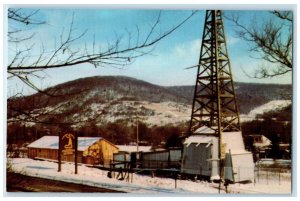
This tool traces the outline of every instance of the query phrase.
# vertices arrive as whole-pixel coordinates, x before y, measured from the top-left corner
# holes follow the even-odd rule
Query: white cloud
[[[227,45],[232,46],[238,43],[239,41],[240,43],[240,39],[236,37],[230,36],[226,38],[227,42]]]
[[[171,51],[172,56],[177,57],[184,58],[191,57],[191,53],[193,55],[195,54],[200,55],[201,40],[199,39],[195,39],[197,40],[190,41],[176,45],[176,46],[172,52]]]

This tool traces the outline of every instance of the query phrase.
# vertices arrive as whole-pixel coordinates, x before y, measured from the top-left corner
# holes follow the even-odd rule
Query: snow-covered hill
[[[249,112],[248,114],[242,114],[240,117],[242,122],[245,121],[249,121],[253,120],[258,116],[256,115],[261,115],[268,112],[274,111],[278,111],[290,105],[291,105],[291,100],[274,100],[272,101],[271,101],[258,107],[257,107]]]
[[[78,127],[83,126],[88,122],[94,121],[98,126],[113,122],[120,120],[128,124],[132,123],[137,116],[145,123],[158,126],[171,123],[175,124],[189,121],[191,113],[194,86],[185,86],[165,87],[156,85],[132,78],[119,76],[99,76],[95,77],[84,78],[72,81],[49,88],[45,91],[48,95],[44,93],[40,93],[25,97],[13,99],[8,101],[8,122],[20,121],[27,122],[27,125],[33,125],[36,121],[55,123],[72,122],[73,126]],[[274,108],[276,104],[280,106],[286,105],[291,96],[291,85],[275,85],[261,84],[235,83],[237,99],[241,114],[247,114],[247,116],[242,115],[242,119],[253,119],[256,115],[269,108]]]

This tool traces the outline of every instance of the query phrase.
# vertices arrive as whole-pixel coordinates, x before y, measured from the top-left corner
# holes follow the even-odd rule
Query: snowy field
[[[291,100],[275,100],[271,101],[258,107],[257,107],[249,112],[248,114],[241,114],[240,117],[241,121],[244,122],[248,121],[252,121],[257,118],[255,117],[258,115],[262,115],[262,114],[267,112],[279,110],[284,108],[290,105],[291,104]]]
[[[9,159],[12,171],[26,175],[31,176],[74,183],[123,191],[130,193],[136,193],[138,194],[143,193],[143,195],[148,194],[177,193],[202,196],[208,194],[219,194],[218,185],[219,184],[201,181],[177,180],[177,188],[175,188],[175,179],[162,178],[133,174],[133,181],[132,182],[121,181],[114,178],[107,178],[107,171],[101,170],[83,165],[78,165],[78,174],[74,175],[74,164],[70,164],[66,163],[62,164],[62,171],[57,173],[58,164],[53,162],[33,160],[26,158],[15,158],[13,159]],[[274,182],[272,182],[272,178],[269,178],[269,182],[264,182],[244,184],[237,184],[229,185],[228,192],[234,194],[255,194],[262,195],[266,194],[271,195],[291,195],[291,184],[290,177],[286,178],[282,178],[279,184],[274,177]],[[225,194],[224,188],[220,193]]]

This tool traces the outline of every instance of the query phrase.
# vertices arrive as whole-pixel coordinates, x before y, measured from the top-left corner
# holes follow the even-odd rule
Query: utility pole
[[[136,115],[136,129],[137,127],[136,134],[136,142],[137,152],[139,152],[139,134],[138,121],[138,115]]]
[[[62,134],[63,133],[59,132],[59,138],[58,153],[58,172],[61,172],[61,153],[62,155],[61,151],[62,147],[61,149],[61,142]]]
[[[76,131],[75,136],[75,174],[79,173],[78,172],[78,134]]]

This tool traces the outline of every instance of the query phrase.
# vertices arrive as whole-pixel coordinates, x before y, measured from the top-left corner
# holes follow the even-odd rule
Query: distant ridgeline
[[[237,101],[239,108],[240,113],[245,114],[249,112],[254,108],[261,105],[273,100],[291,100],[292,96],[292,85],[287,84],[283,85],[277,84],[269,84],[249,83],[235,82],[235,88],[237,97]],[[167,88],[175,93],[179,96],[184,96],[191,104],[194,91],[194,86],[172,86]]]
[[[46,109],[50,110],[56,107],[60,109],[60,114],[56,115],[56,118],[68,118],[72,119],[85,113],[97,115],[132,115],[137,114],[138,108],[139,102],[144,101],[152,103],[173,102],[180,105],[175,105],[174,108],[181,108],[180,104],[184,104],[184,110],[190,109],[194,91],[194,86],[173,86],[167,87],[155,85],[144,81],[122,76],[97,76],[93,77],[83,78],[68,82],[46,89],[46,93],[52,96],[48,96],[45,94],[39,93],[29,96],[21,98],[16,98],[13,100],[9,100],[8,104],[14,107],[22,107],[22,109],[30,111],[38,109]],[[235,83],[238,104],[241,114],[246,114],[252,109],[273,100],[290,100],[292,96],[292,85],[243,83]],[[143,108],[145,110],[139,115],[156,115],[154,110]],[[135,103],[132,105],[127,105],[121,104],[125,101],[130,101]],[[184,115],[190,115],[190,111],[185,111]],[[13,116],[8,109],[8,117]]]

